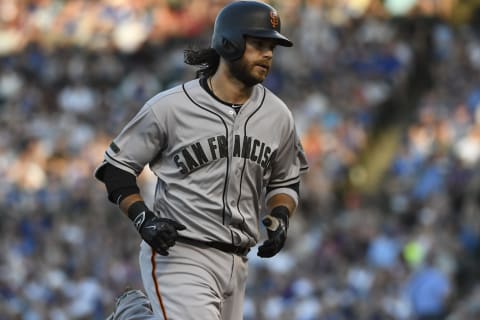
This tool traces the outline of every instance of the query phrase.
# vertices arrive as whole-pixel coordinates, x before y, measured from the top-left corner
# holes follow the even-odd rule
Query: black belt
[[[244,256],[246,256],[251,249],[248,247],[235,246],[235,245],[228,243],[212,241],[204,241],[187,238],[183,237],[178,237],[177,241],[199,247],[209,247],[217,249],[224,252]]]

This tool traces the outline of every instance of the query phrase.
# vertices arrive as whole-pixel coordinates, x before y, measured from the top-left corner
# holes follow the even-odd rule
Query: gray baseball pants
[[[228,253],[210,247],[193,245],[179,242],[169,249],[169,256],[162,256],[154,252],[149,245],[142,241],[139,259],[143,283],[157,319],[164,320],[243,320],[243,306],[248,267],[246,256]]]

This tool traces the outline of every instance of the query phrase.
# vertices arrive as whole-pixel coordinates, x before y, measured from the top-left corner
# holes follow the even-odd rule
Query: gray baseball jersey
[[[106,152],[105,161],[137,176],[147,164],[158,178],[153,207],[153,211],[160,216],[173,219],[186,226],[187,230],[181,231],[181,235],[189,238],[207,241],[219,241],[244,246],[254,246],[259,238],[258,224],[263,192],[268,188],[274,188],[267,198],[278,192],[288,193],[296,200],[297,193],[287,186],[299,182],[301,173],[307,169],[307,163],[295,129],[294,121],[290,111],[282,101],[261,84],[254,86],[251,96],[238,113],[213,97],[201,86],[200,80],[196,79],[159,94],[150,99],[114,140]]]

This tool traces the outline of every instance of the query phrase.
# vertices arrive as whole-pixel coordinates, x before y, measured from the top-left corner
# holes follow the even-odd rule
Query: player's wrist
[[[137,230],[140,231],[145,221],[146,221],[154,217],[155,217],[154,213],[150,210],[148,208],[144,202],[145,201],[138,201],[134,203],[128,208],[127,214],[130,219],[134,224]]]
[[[285,229],[288,229],[289,225],[289,209],[285,206],[277,206],[272,209],[270,213],[271,216],[276,218],[282,221],[285,227]]]

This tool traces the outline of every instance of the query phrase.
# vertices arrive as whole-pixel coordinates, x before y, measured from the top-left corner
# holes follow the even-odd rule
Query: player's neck
[[[220,99],[229,103],[236,105],[242,105],[249,99],[253,89],[253,87],[248,87],[240,81],[231,76],[224,72],[218,72],[209,79],[209,85],[212,92]]]

